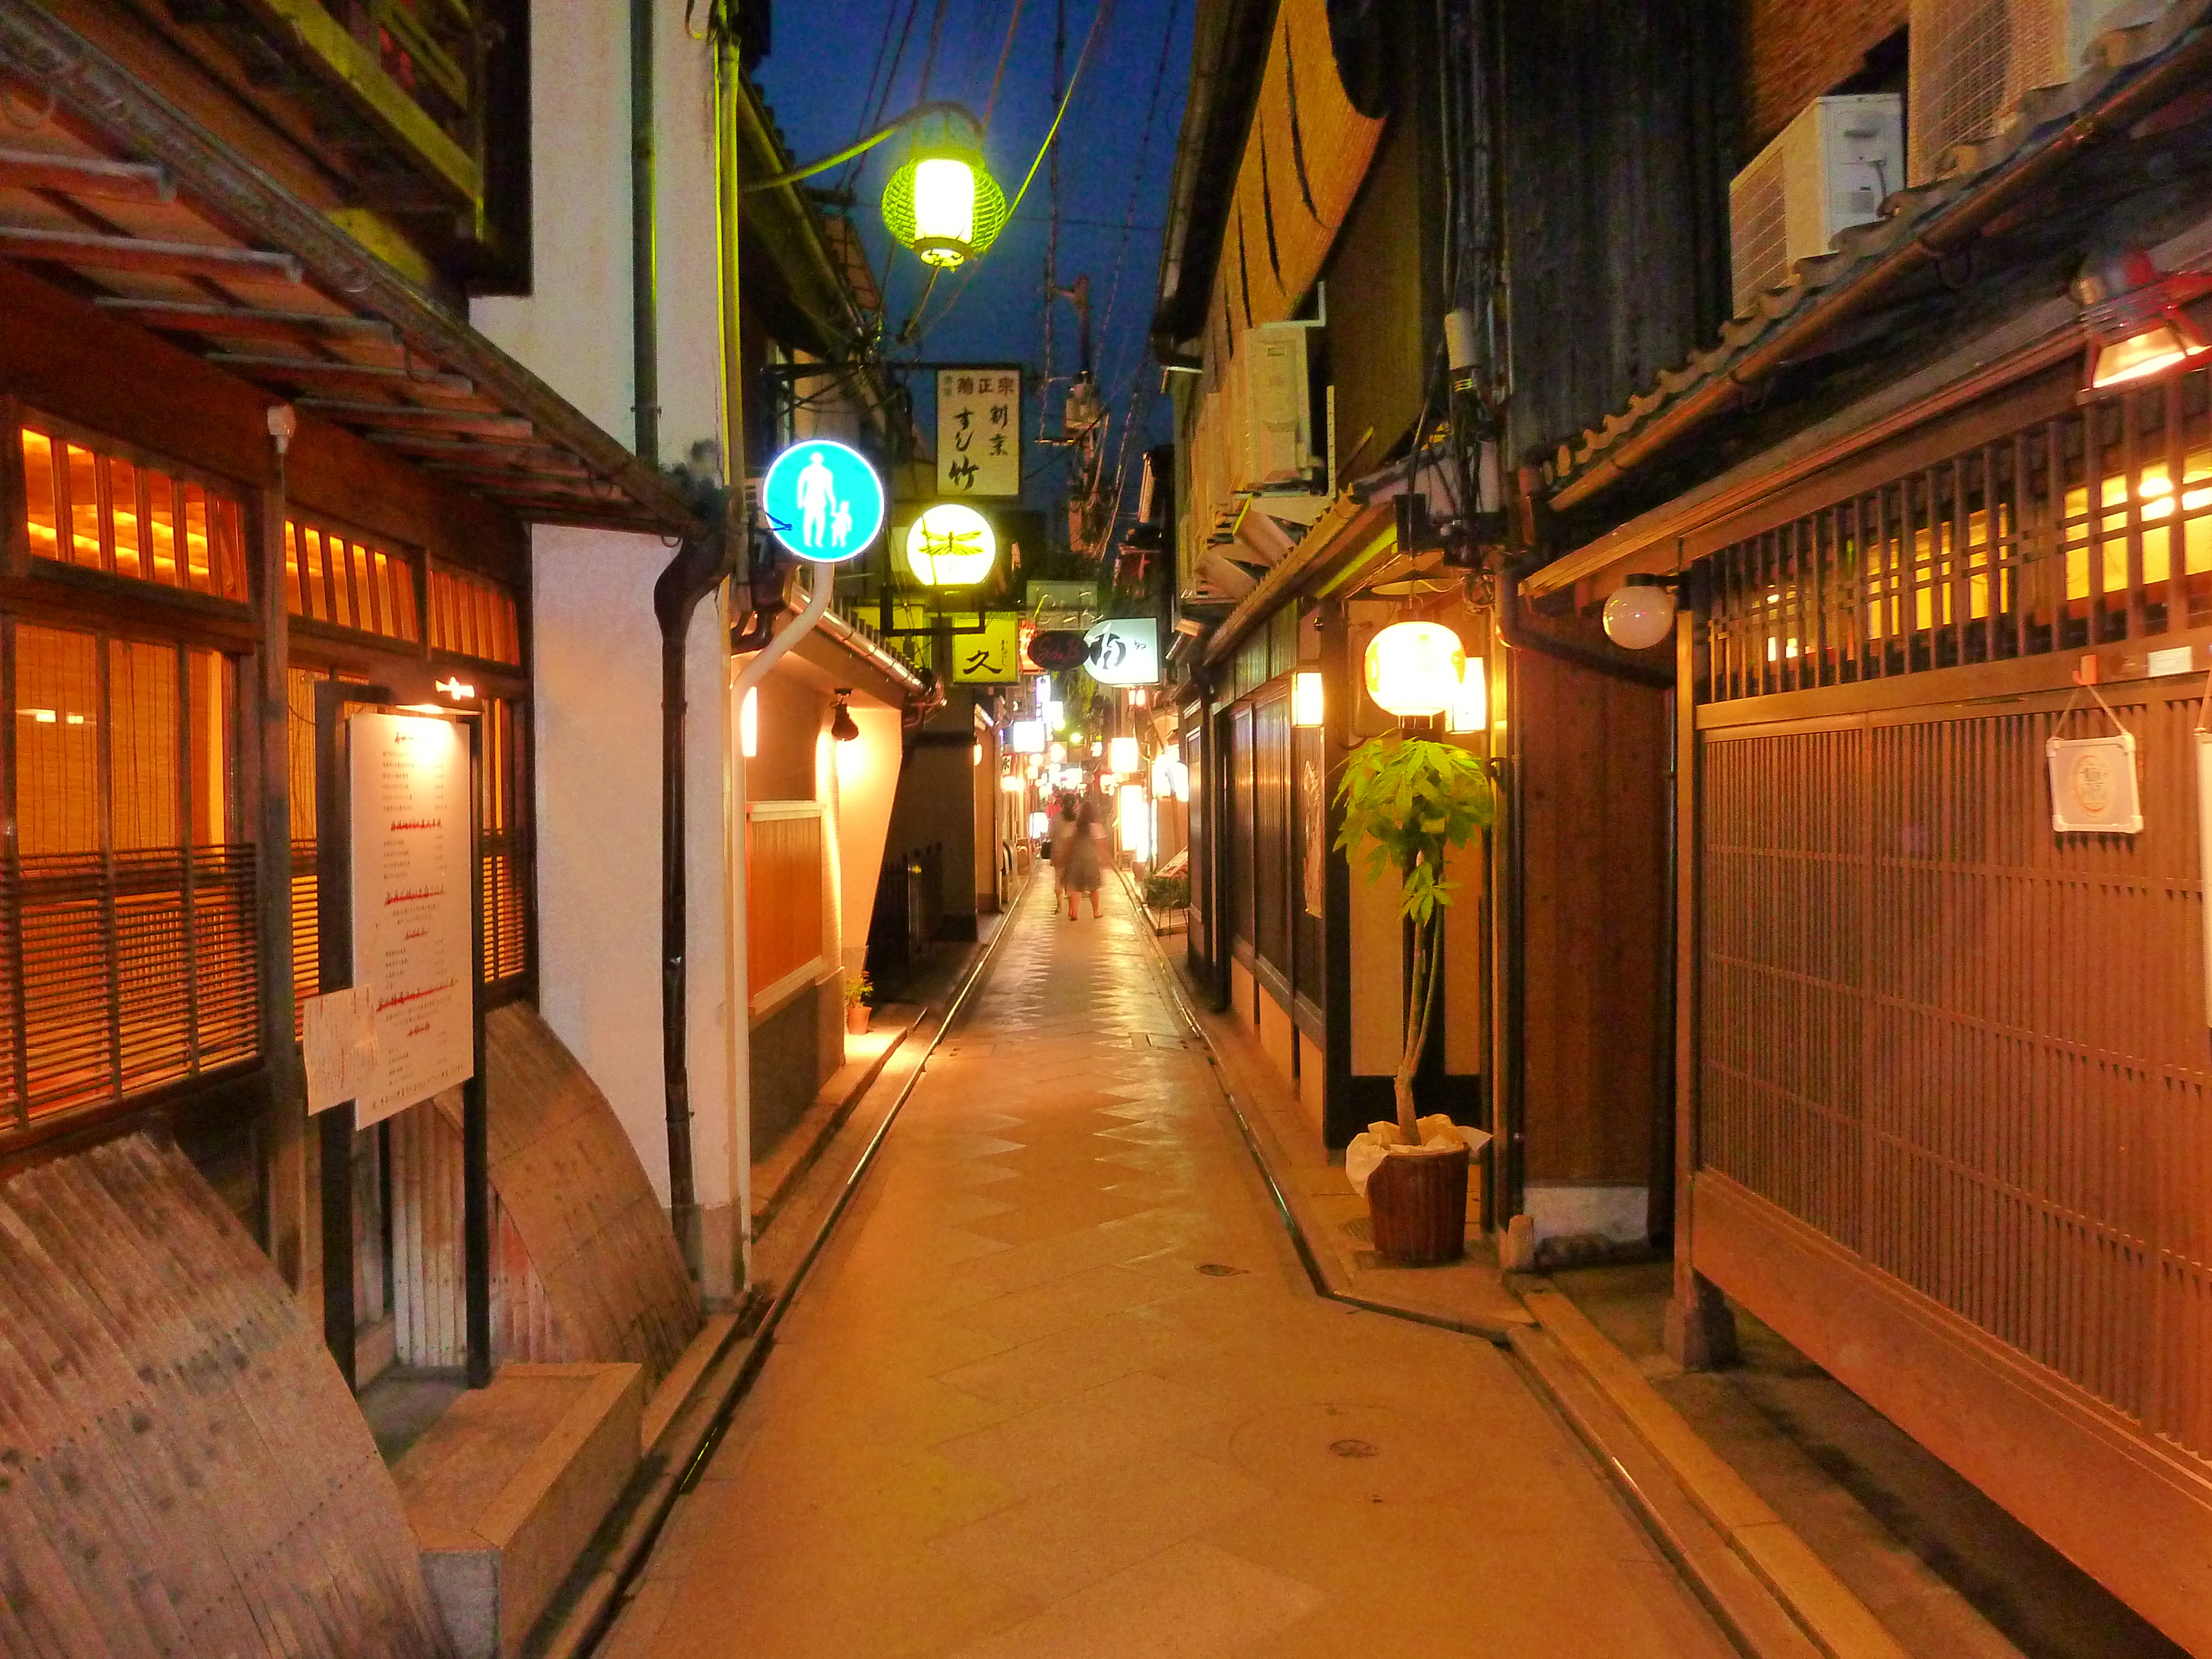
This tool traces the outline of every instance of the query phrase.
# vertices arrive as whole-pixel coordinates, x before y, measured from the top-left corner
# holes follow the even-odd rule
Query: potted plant
[[[864,972],[848,975],[845,981],[845,1001],[848,1030],[852,1035],[864,1035],[869,1030],[873,989],[869,975]]]
[[[1455,1259],[1462,1253],[1469,1157],[1488,1138],[1452,1124],[1447,1115],[1417,1116],[1413,1083],[1429,1039],[1440,981],[1443,914],[1451,902],[1455,884],[1443,878],[1445,856],[1496,819],[1496,796],[1484,760],[1456,746],[1402,730],[1369,740],[1348,759],[1337,795],[1345,814],[1337,845],[1346,851],[1368,844],[1370,879],[1397,874],[1401,914],[1412,926],[1413,950],[1404,1006],[1402,1048],[1394,1078],[1395,1121],[1374,1123],[1347,1151],[1346,1171],[1368,1198],[1376,1251],[1394,1265],[1423,1265]]]

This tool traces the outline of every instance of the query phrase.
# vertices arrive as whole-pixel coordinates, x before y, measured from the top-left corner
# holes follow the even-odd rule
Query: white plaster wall
[[[533,0],[531,10],[532,186],[533,194],[532,291],[528,296],[477,299],[471,302],[471,322],[611,434],[629,444],[634,436],[631,314],[629,43],[627,9],[605,0]],[[681,6],[664,9],[661,27],[681,34]]]
[[[668,1185],[660,1037],[659,635],[651,611],[651,585],[671,555],[658,538],[539,526],[533,532],[540,1010],[612,1103],[664,1204]],[[730,1102],[725,1012],[721,618],[712,602],[701,605],[688,641],[689,1053],[698,1201],[708,1208],[729,1206]]]
[[[722,429],[712,54],[706,43],[690,38],[684,27],[684,0],[659,0],[655,28],[656,100],[656,226],[662,459],[666,465],[681,460],[696,441],[718,437]]]

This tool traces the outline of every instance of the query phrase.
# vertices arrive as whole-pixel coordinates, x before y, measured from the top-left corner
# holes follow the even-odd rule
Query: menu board
[[[356,1127],[372,1124],[473,1075],[471,804],[467,736],[456,723],[442,719],[364,712],[350,718],[351,851],[354,984],[367,995],[374,1053],[355,1103]]]

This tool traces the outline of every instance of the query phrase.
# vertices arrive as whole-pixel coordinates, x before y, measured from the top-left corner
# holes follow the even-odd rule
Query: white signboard
[[[2047,739],[2054,831],[2134,835],[2143,828],[2136,786],[2134,737],[2124,732],[2114,736],[2078,739]]]
[[[1021,411],[1023,374],[1018,366],[973,366],[939,369],[938,375],[936,470],[938,494],[947,498],[1018,498],[1022,489]]]
[[[355,1098],[356,1127],[372,1124],[470,1078],[473,1070],[472,848],[467,736],[457,724],[441,719],[364,712],[350,720],[353,963],[355,988],[368,994],[376,1055],[371,1075]]]
[[[1097,623],[1084,635],[1090,650],[1086,668],[1095,680],[1109,686],[1150,686],[1158,682],[1158,624],[1155,618],[1115,618]]]

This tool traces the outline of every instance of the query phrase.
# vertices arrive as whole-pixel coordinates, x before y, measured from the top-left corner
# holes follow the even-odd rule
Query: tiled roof
[[[1796,261],[1788,280],[1759,294],[1753,306],[1723,325],[1717,342],[1680,366],[1660,373],[1652,386],[1606,420],[1559,447],[1549,467],[1553,487],[1563,489],[1594,469],[1665,411],[1709,383],[1731,374],[1745,358],[1798,318],[1838,298],[1875,264],[1931,231],[1942,216],[2012,161],[2038,149],[2171,52],[2203,25],[2212,0],[2176,0],[2145,22],[2106,31],[2084,53],[2085,68],[2072,81],[2029,89],[2008,110],[1990,137],[1947,151],[1934,180],[1893,194],[1882,204],[1881,218],[1840,232],[1827,253]]]

